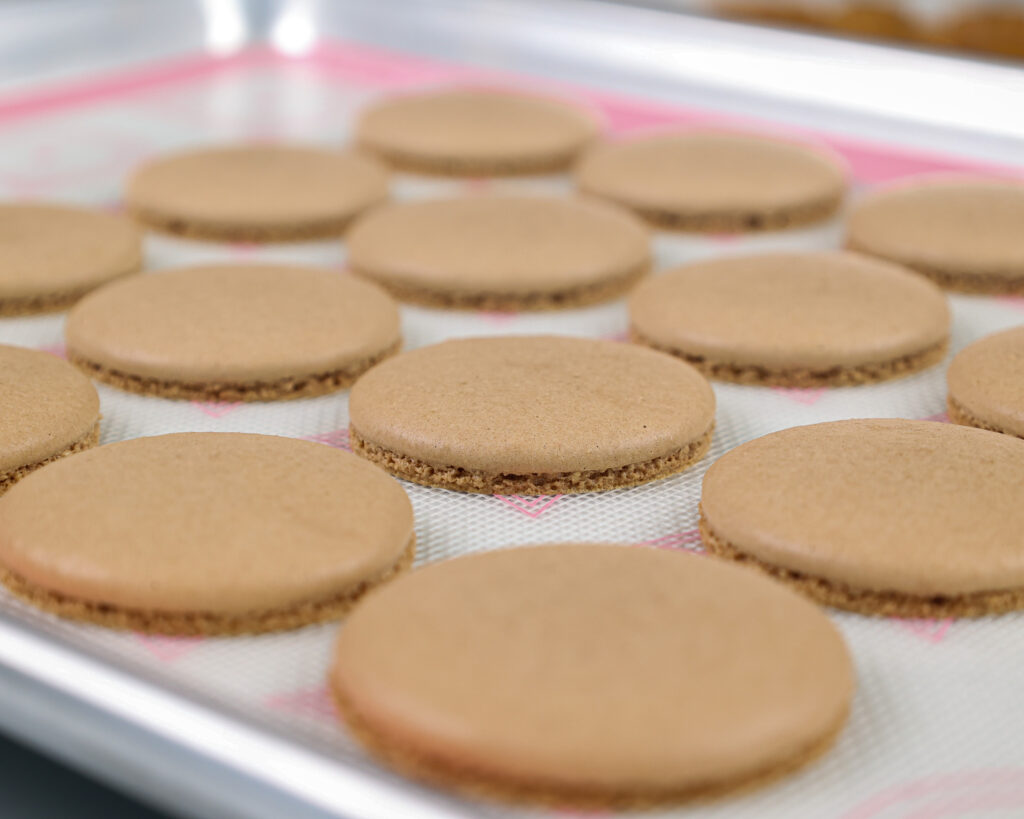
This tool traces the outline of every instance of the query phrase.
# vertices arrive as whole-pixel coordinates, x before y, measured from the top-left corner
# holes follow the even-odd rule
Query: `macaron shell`
[[[351,455],[318,444],[282,437],[233,433],[184,433],[131,440],[98,448],[48,466],[18,483],[0,499],[0,563],[37,587],[78,600],[148,611],[248,613],[328,598],[385,572],[411,544],[412,508],[402,488],[381,470]]]
[[[388,188],[387,172],[370,158],[355,154],[320,149],[266,145],[242,145],[196,150],[155,158],[137,169],[129,179],[125,195],[128,206],[145,220],[179,221],[184,232],[193,226],[228,229],[242,225],[269,230],[328,222],[343,223],[370,206],[386,199]]]
[[[585,111],[557,100],[500,90],[470,89],[447,89],[386,99],[364,110],[356,126],[356,139],[361,146],[399,164],[422,163],[427,166],[437,163],[440,171],[445,163],[471,163],[481,169],[491,166],[496,171],[554,163],[567,164],[597,134],[597,122]]]
[[[110,214],[63,206],[34,204],[0,204],[0,299],[24,299],[87,291],[115,278],[137,271],[142,263],[142,235],[130,221]]]
[[[535,196],[481,196],[393,204],[381,207],[359,221],[348,235],[349,265],[360,274],[385,283],[392,281],[448,292],[486,292],[512,293],[555,292],[602,282],[650,264],[649,240],[646,228],[627,212],[596,202]]]
[[[658,352],[612,342],[554,336],[465,339],[412,350],[373,368],[356,383],[349,398],[352,428],[366,440],[435,466],[453,466],[495,473],[559,473],[616,468],[669,454],[707,434],[713,424],[715,399],[708,382],[690,366]]]
[[[641,338],[657,346],[718,362],[774,368],[832,368],[886,362],[942,344],[949,338],[950,314],[944,295],[936,286],[910,271],[854,254],[831,252],[827,253],[784,253],[724,258],[692,264],[663,273],[641,285],[630,299],[631,326]]]
[[[598,145],[584,155],[575,172],[580,189],[641,211],[657,209],[683,215],[706,215],[777,211],[821,202],[838,204],[846,186],[844,168],[829,155],[802,145],[764,137],[712,132],[678,132],[630,139]]]
[[[682,554],[625,546],[564,544],[499,550],[450,560],[412,573],[369,597],[347,621],[337,644],[331,682],[344,708],[379,740],[477,781],[497,780],[512,786],[592,795],[683,794],[777,767],[839,729],[854,689],[850,660],[837,631],[817,608],[780,586],[743,569]]]
[[[947,373],[950,400],[987,427],[991,427],[1024,438],[1024,328],[1019,327],[985,337],[962,350],[953,360]]]
[[[851,212],[848,223],[847,244],[853,249],[909,265],[960,276],[983,275],[1013,279],[1024,277],[1024,183],[983,179],[964,178],[931,180],[903,184],[890,190],[879,191],[864,198]]]
[[[0,351],[0,473],[37,463],[64,451],[89,434],[99,419],[100,402],[97,393],[89,380],[68,363],[45,352],[2,345]]]
[[[763,563],[853,588],[916,595],[959,595],[1024,587],[1024,505],[1019,501],[1024,480],[1024,441],[982,430],[933,422],[884,419],[840,421],[792,428],[741,445],[715,461],[704,478],[701,506],[707,525],[717,537]]]
[[[137,376],[187,382],[222,381],[266,381],[300,375],[317,375],[339,369],[392,348],[400,339],[399,313],[393,301],[376,286],[328,269],[254,265],[215,265],[181,269],[143,276],[105,288],[79,303],[67,318],[66,335],[69,353],[108,369]]]

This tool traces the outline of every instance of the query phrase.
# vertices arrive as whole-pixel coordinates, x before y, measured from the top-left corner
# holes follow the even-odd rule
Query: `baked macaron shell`
[[[753,229],[789,221],[811,221],[829,216],[838,206],[846,190],[846,172],[837,158],[816,148],[760,136],[698,131],[660,134],[601,144],[585,153],[575,171],[580,190],[611,200],[653,218],[662,213],[678,217],[684,230],[692,219],[697,230],[703,220],[709,228]]]
[[[127,205],[144,223],[173,232],[208,237],[263,239],[286,238],[289,233],[314,235],[339,231],[358,213],[386,199],[388,192],[388,173],[374,159],[354,153],[303,147],[276,145],[237,145],[193,150],[157,157],[140,166],[128,180],[125,196]]]
[[[296,376],[313,376],[339,370],[394,348],[400,343],[399,311],[389,296],[370,283],[326,269],[253,264],[200,266],[143,276],[107,287],[82,301],[69,316],[65,333],[70,356],[114,372],[175,382],[265,382]]]
[[[978,276],[1024,280],[1024,183],[975,178],[951,179],[938,178],[906,183],[868,195],[851,210],[847,227],[847,243],[850,248],[941,275],[968,278]]]
[[[947,372],[951,418],[957,422],[999,431],[1024,438],[1024,328],[1018,327],[991,335],[974,342],[955,356]]]
[[[936,286],[904,268],[847,252],[761,254],[697,262],[659,275],[641,285],[630,298],[631,328],[640,339],[660,349],[706,359],[709,364],[718,363],[755,366],[778,370],[848,368],[891,361],[946,344],[950,333],[950,313],[944,295]]]
[[[745,570],[683,554],[626,546],[562,544],[501,550],[458,558],[416,571],[367,598],[346,623],[337,645],[330,681],[345,715],[372,748],[395,749],[411,774],[504,795],[619,803],[705,794],[806,761],[836,734],[845,719],[854,685],[850,658],[836,629],[817,608],[782,587]]]
[[[718,459],[705,474],[701,504],[705,524],[717,538],[764,565],[822,579],[835,586],[904,595],[949,597],[1024,587],[1024,505],[1019,501],[1024,480],[1024,441],[973,428],[933,422],[885,419],[841,421],[791,428],[743,444]]]
[[[0,313],[4,312],[4,301],[38,300],[43,306],[49,300],[55,300],[54,309],[80,295],[113,279],[138,271],[142,263],[142,234],[130,221],[114,215],[77,208],[46,204],[0,204]]]
[[[563,169],[598,133],[598,122],[588,111],[558,100],[502,90],[472,89],[444,89],[385,99],[364,109],[356,126],[356,139],[361,146],[401,168],[444,173],[508,173]]]
[[[383,284],[422,290],[441,298],[480,294],[551,297],[603,284],[647,269],[650,263],[649,237],[645,228],[629,213],[599,202],[536,196],[480,195],[429,201],[394,203],[377,209],[356,223],[348,237],[349,263],[355,272]]]
[[[96,390],[88,379],[68,363],[48,353],[0,344],[0,474],[38,463],[61,453],[88,436],[99,420],[100,403]]]
[[[707,381],[692,367],[661,353],[613,342],[555,336],[462,339],[409,351],[372,369],[355,384],[350,397],[351,428],[367,441],[435,466],[453,466],[492,473],[560,473],[612,469],[666,455],[706,436],[714,423],[715,397]]]
[[[37,589],[80,601],[150,613],[245,615],[328,599],[384,574],[412,544],[413,522],[411,505],[399,484],[371,464],[323,445],[282,437],[233,433],[184,433],[137,439],[109,445],[60,461],[30,475],[0,498],[0,563]]]

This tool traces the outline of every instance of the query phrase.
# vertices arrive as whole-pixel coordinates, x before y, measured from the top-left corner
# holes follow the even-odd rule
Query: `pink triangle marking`
[[[174,637],[158,635],[135,634],[135,639],[151,654],[160,661],[166,663],[173,663],[194,651],[203,641],[203,637]]]
[[[997,300],[1003,304],[1016,310],[1024,312],[1024,296],[1007,295],[997,296]]]
[[[494,185],[492,179],[487,177],[477,177],[465,180],[462,184],[464,191],[468,193],[479,193],[489,191]]]
[[[502,325],[514,320],[518,317],[518,313],[512,312],[484,311],[480,311],[478,314],[480,318],[489,323],[497,325]]]
[[[321,685],[313,688],[303,688],[288,692],[278,693],[267,698],[265,704],[270,709],[300,716],[319,718],[335,718],[337,713],[331,696],[326,686]]]
[[[741,235],[737,233],[715,233],[713,234],[708,234],[707,238],[719,244],[733,244],[739,241],[741,237]]]
[[[351,452],[351,448],[348,428],[343,428],[332,431],[301,437],[305,440],[323,444],[336,448]]]
[[[495,494],[494,497],[519,512],[533,519],[539,518],[542,514],[551,509],[554,505],[564,495],[547,496],[543,495],[527,499],[519,495],[507,496]]]
[[[935,644],[942,642],[946,637],[953,623],[953,618],[935,619],[914,619],[896,618],[898,625],[928,642]]]
[[[208,402],[192,401],[191,404],[205,414],[215,419],[219,419],[242,407],[242,402]]]
[[[921,420],[945,423],[952,423],[947,412],[941,412],[919,419]]]
[[[39,350],[63,359],[67,358],[65,345],[61,343],[57,343],[49,345],[45,345],[38,348]]]
[[[828,391],[824,388],[795,388],[773,387],[775,391],[795,402],[807,406],[811,406],[817,403]]]
[[[703,549],[699,529],[694,529],[672,533],[646,541],[641,541],[639,545],[651,546],[661,549],[683,549],[702,553]]]
[[[252,242],[236,242],[229,245],[234,256],[245,257],[253,254],[258,249],[259,245]]]
[[[618,342],[630,342],[630,333],[627,331],[621,331],[604,335],[602,339]]]

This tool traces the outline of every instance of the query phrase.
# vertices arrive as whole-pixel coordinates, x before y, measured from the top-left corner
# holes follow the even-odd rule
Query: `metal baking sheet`
[[[1019,70],[593,2],[315,2],[80,3],[52,0],[0,8],[0,53],[7,55],[0,87],[0,196],[53,198],[117,209],[121,178],[138,160],[174,147],[235,139],[293,139],[336,145],[346,140],[355,110],[379,94],[444,83],[513,84],[571,97],[599,111],[612,131],[709,124],[792,133],[831,145],[847,157],[858,190],[916,173],[970,171],[1024,175],[1024,76]],[[51,752],[172,811],[208,817],[511,817],[539,812],[467,801],[408,782],[364,757],[336,721],[323,684],[336,624],[271,636],[222,639],[168,639],[110,632],[45,616],[0,593],[0,725]],[[1019,708],[1024,617],[1014,615],[979,621],[906,621],[833,614],[854,650],[860,684],[849,726],[832,754],[801,774],[744,797],[650,814],[678,817],[835,817],[839,819],[1024,815],[1024,712]],[[420,564],[469,551],[556,540],[636,541],[671,549],[697,550],[696,505],[704,468],[731,446],[786,426],[844,417],[893,416],[941,420],[944,406],[944,366],[900,381],[849,389],[789,390],[717,385],[719,428],[705,463],[679,477],[635,489],[576,497],[467,496],[406,485],[416,509]],[[347,394],[274,405],[201,404],[131,396],[101,386],[104,442],[180,430],[236,430],[288,435],[346,448]],[[402,308],[407,347],[460,335],[548,332],[621,339],[627,324],[623,303],[535,316]],[[344,246],[334,242],[269,247],[223,246],[151,236],[146,251],[150,270],[210,259],[288,260],[343,268]],[[842,239],[839,223],[753,238],[656,236],[659,268],[700,257],[767,248],[831,247]],[[954,296],[954,350],[991,331],[1024,323],[1024,300]],[[61,352],[62,317],[0,319],[0,341]],[[461,185],[405,176],[396,181],[397,196],[420,197]],[[514,182],[553,193],[570,189],[564,178]]]

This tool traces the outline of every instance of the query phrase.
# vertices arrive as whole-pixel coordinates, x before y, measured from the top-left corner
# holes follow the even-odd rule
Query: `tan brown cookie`
[[[110,627],[173,634],[227,634],[288,629],[341,616],[364,591],[410,565],[414,548],[412,508],[401,487],[381,471],[355,457],[318,444],[273,436],[226,433],[186,433],[136,439],[101,447],[54,464],[22,481],[0,498],[0,578],[13,592],[49,612]]]
[[[129,220],[96,211],[49,204],[19,204],[0,205],[0,316],[42,313],[66,309],[88,292],[109,281],[139,271],[142,263],[142,235]]]
[[[759,438],[733,449],[713,464],[705,476],[701,504],[701,532],[705,547],[714,554],[748,564],[788,583],[822,603],[868,614],[907,617],[985,616],[1024,607],[1024,506],[1020,502],[1020,488],[1024,483],[1024,441],[986,431],[936,422],[887,419],[841,421],[793,428]]]
[[[709,445],[714,421],[715,397],[706,380],[692,367],[665,354],[613,342],[553,336],[462,339],[411,351],[374,368],[357,382],[350,397],[350,437],[354,451],[398,476],[425,485],[469,492],[536,495],[597,491],[646,483],[681,471],[703,456]]]
[[[477,795],[569,805],[632,807],[720,794],[780,776],[810,761],[832,744],[846,717],[854,684],[850,659],[837,630],[816,607],[752,572],[686,554],[630,546],[561,544],[508,549],[461,557],[421,569],[372,594],[352,613],[338,641],[330,682],[344,720],[369,750],[407,775]]]
[[[1024,438],[1024,328],[1018,327],[982,338],[961,351],[953,360],[947,373],[949,416],[955,423],[978,427]]]
[[[66,333],[69,359],[94,378],[124,390],[169,398],[214,401],[265,401],[315,396],[346,388],[367,369],[398,350],[401,342],[398,309],[392,300],[376,286],[332,270],[252,264],[193,267],[144,276],[99,290],[76,306],[68,318]]]
[[[499,176],[565,171],[580,152],[598,133],[597,121],[587,111],[553,99],[501,90],[469,89],[445,89],[385,99],[371,106],[362,113],[356,126],[356,138],[359,145],[401,170],[449,176]]]
[[[89,380],[67,363],[48,353],[0,344],[0,495],[32,471],[61,458],[87,449],[98,443],[100,407],[98,395]]]
[[[847,246],[851,249],[906,265],[948,289],[966,292],[1000,294],[1024,293],[1024,195],[1024,183],[964,177],[931,179],[907,183],[866,196],[853,210],[848,221]]]
[[[388,197],[388,173],[377,162],[365,156],[316,148],[279,145],[239,145],[186,151],[153,159],[136,170],[128,181],[125,193],[126,208],[144,225],[163,232],[202,239],[255,242],[292,241],[339,236],[357,214]]]
[[[646,274],[651,263],[647,230],[629,213],[598,202],[538,196],[482,195],[386,205],[358,221],[347,238],[348,262],[352,271],[377,283],[401,300],[430,306],[496,310],[532,310],[564,308],[605,301],[621,295]]]
[[[846,186],[845,171],[839,160],[826,153],[804,145],[758,136],[711,132],[689,131],[626,139],[598,145],[585,154],[575,170],[579,189],[630,208],[656,227],[683,231],[724,232],[774,230],[816,222],[832,217],[841,204]]]
[[[712,378],[743,383],[803,387],[853,385],[900,377],[940,362],[948,348],[950,316],[944,295],[936,286],[903,268],[848,252],[758,254],[697,262],[660,275],[639,286],[630,299],[631,330],[634,340],[684,359]]]

